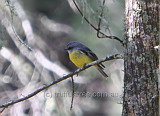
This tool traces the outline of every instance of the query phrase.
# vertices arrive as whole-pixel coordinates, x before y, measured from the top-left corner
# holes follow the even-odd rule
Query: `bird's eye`
[[[68,50],[72,49],[72,47],[68,47]]]

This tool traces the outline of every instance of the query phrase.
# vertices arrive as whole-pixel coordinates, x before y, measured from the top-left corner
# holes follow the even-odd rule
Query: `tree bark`
[[[124,89],[123,104],[123,108],[122,115],[125,116],[158,116],[159,114],[159,102],[158,81],[158,72],[159,60],[158,49],[155,47],[159,45],[159,9],[158,5],[159,5],[158,0],[126,0],[125,9],[125,42],[124,65]]]

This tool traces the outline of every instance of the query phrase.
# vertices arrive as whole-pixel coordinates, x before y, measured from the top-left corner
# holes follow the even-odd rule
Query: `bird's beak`
[[[67,51],[69,49],[67,48],[63,49]]]

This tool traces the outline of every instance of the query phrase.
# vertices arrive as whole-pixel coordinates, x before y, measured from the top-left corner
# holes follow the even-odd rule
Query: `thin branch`
[[[74,93],[74,81],[73,77],[71,77],[72,83],[72,96],[70,109],[71,111],[73,107]]]
[[[0,111],[0,115],[5,109],[6,108],[1,108],[3,109]]]
[[[100,28],[102,20],[103,12],[104,8],[105,0],[103,0],[103,4],[101,13],[99,19],[98,26],[97,37],[101,38],[99,35]]]
[[[29,51],[32,51],[32,49],[27,43],[23,41],[17,33],[14,27],[13,26],[14,14],[15,16],[14,9],[15,9],[13,5],[12,7],[11,4],[10,0],[6,0],[7,4],[7,5],[9,8],[11,15],[11,27],[15,35],[19,42],[25,46]]]
[[[73,2],[77,9],[81,15],[90,26],[100,34],[102,35],[101,39],[102,38],[114,39],[118,41],[123,45],[123,41],[117,37],[115,36],[109,36],[104,33],[103,32],[98,29],[100,28],[95,27],[84,15],[78,6],[75,0],[73,0]]]
[[[105,2],[105,0],[103,0],[102,6],[102,10],[100,15],[99,18],[98,26],[97,37],[100,38],[104,38],[102,34],[102,36],[100,36],[100,32],[98,31],[102,30],[100,28],[102,21],[103,14]],[[108,26],[107,27],[108,31],[111,36],[112,36],[111,32]],[[112,39],[113,39],[113,38],[112,37]],[[123,44],[123,43],[122,42],[122,44]]]
[[[50,87],[51,86],[56,84],[71,77],[72,77],[80,72],[81,72],[86,69],[94,65],[96,65],[103,62],[116,59],[122,59],[123,57],[123,56],[119,54],[114,54],[116,55],[106,56],[106,57],[99,60],[97,60],[84,66],[85,67],[80,68],[73,72],[64,76],[63,77],[49,83],[44,85],[33,92],[21,98],[14,100],[12,100],[3,104],[0,104],[0,108],[5,108],[9,106],[17,103],[20,102],[24,101],[34,96],[40,92]]]

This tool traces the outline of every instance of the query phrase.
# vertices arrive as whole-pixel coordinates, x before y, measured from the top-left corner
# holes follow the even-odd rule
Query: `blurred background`
[[[105,0],[105,4],[103,6],[103,0],[77,0],[76,2],[84,16],[82,17],[74,4],[72,0],[0,0],[0,104],[26,96],[45,84],[55,80],[77,69],[71,61],[69,60],[68,55],[64,49],[69,41],[80,41],[94,51],[99,58],[102,58],[108,55],[112,55],[118,53],[123,54],[123,48],[119,41],[112,39],[103,38],[103,39],[98,38],[96,32],[84,19],[85,16],[95,27],[98,27],[99,19],[101,19],[100,29],[106,34],[116,36],[122,40],[124,36],[123,18],[124,14],[124,0]],[[120,116],[122,109],[123,76],[123,60],[118,60],[108,61],[103,64],[106,66],[105,71],[109,76],[108,80],[104,78],[98,71],[92,67],[82,72],[77,76],[74,77],[75,94],[73,104],[73,109],[70,111],[72,95],[72,84],[71,79],[68,79],[55,85],[27,100],[8,107],[3,111],[0,115],[5,116],[91,116]],[[29,46],[34,50],[31,51],[26,48]]]

